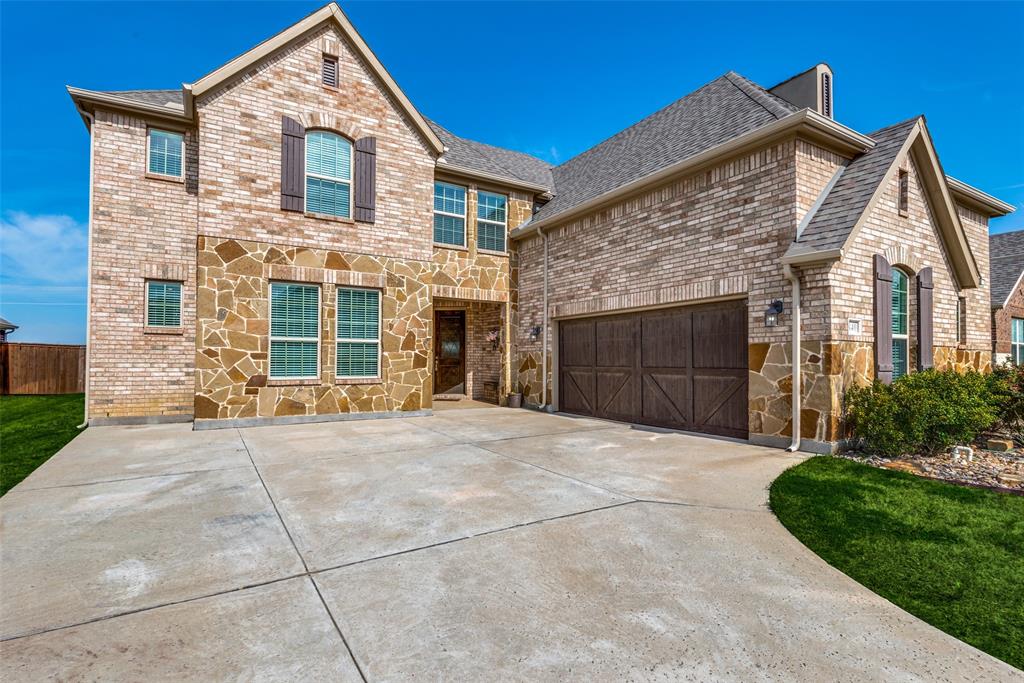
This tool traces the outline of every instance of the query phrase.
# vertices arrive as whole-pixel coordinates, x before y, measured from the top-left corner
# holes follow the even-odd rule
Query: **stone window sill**
[[[381,377],[363,378],[344,378],[338,377],[334,379],[336,385],[349,385],[372,384],[378,384],[382,383]]]
[[[310,218],[334,222],[349,224],[355,224],[354,219],[326,214],[305,211],[304,215]]]
[[[268,379],[265,386],[272,387],[297,386],[316,386],[322,383],[319,378],[297,379],[286,378],[282,379]]]
[[[467,252],[469,251],[468,247],[444,243],[433,242],[433,247],[436,249],[445,249],[463,252]]]
[[[174,183],[183,184],[185,180],[183,176],[178,177],[146,172],[144,178]]]
[[[908,218],[910,213],[906,210],[899,210],[898,213],[900,217]]]
[[[478,253],[483,254],[502,257],[508,257],[508,251],[498,251],[478,248]]]
[[[184,334],[184,329],[181,327],[167,327],[145,326],[144,329],[144,334],[151,335],[175,335],[180,336]]]

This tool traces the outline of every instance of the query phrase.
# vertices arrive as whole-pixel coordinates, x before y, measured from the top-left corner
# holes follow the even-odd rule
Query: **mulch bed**
[[[889,458],[853,451],[841,453],[840,457],[881,468],[903,471],[923,477],[976,487],[980,487],[1024,495],[1024,451],[1017,449],[1007,452],[995,452],[975,447],[972,459],[956,458],[950,453],[932,457],[918,456],[905,456],[897,458]]]

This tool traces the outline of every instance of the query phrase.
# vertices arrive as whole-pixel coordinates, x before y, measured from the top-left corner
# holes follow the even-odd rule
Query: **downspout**
[[[801,356],[800,315],[801,309],[799,276],[793,270],[789,263],[783,265],[783,274],[792,285],[792,329],[791,333],[792,341],[791,359],[792,363],[792,419],[792,441],[786,452],[797,452],[800,448],[801,436]]]
[[[87,302],[86,319],[84,403],[83,422],[75,427],[81,429],[88,427],[89,419],[91,332],[91,286],[92,264],[92,229],[94,182],[93,178],[94,164],[94,129],[95,117],[76,104],[76,108],[82,117],[88,120],[90,141],[89,148],[89,182],[88,205],[87,234]]]
[[[548,344],[548,236],[545,230],[541,227],[540,232],[542,237],[543,245],[543,294],[542,299],[543,303],[542,324],[542,360],[541,369],[542,391],[541,402],[539,409],[544,411],[547,407],[547,388],[548,383],[547,366]]]

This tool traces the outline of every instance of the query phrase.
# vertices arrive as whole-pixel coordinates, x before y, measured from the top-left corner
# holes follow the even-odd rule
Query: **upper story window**
[[[316,379],[319,374],[319,303],[320,287],[316,285],[271,282],[270,290],[270,379]]]
[[[507,204],[507,196],[481,191],[478,194],[477,229],[477,242],[478,248],[491,251],[504,252],[506,248]]]
[[[330,55],[324,55],[322,62],[322,81],[324,85],[331,87],[338,87],[338,58]]]
[[[351,218],[352,146],[348,140],[337,134],[325,131],[309,131],[306,136],[306,211],[346,218]]]
[[[461,186],[442,182],[434,182],[434,235],[433,239],[435,243],[460,246],[465,246],[466,202],[466,188]]]
[[[337,288],[337,358],[336,375],[341,378],[375,378],[379,376],[380,354],[380,292],[376,290],[349,288]]]
[[[892,313],[892,344],[893,380],[908,373],[909,339],[908,331],[909,313],[909,277],[905,272],[895,267],[892,271],[892,297],[891,301]]]
[[[909,174],[907,170],[900,169],[898,176],[898,208],[900,215],[907,216],[909,212]]]
[[[1020,318],[1011,318],[1011,360],[1018,365],[1024,365],[1024,319]]]
[[[182,283],[175,282],[148,280],[146,284],[146,327],[163,327],[176,328],[181,326],[181,306],[182,300],[181,293]]]
[[[155,129],[148,129],[148,154],[147,169],[149,173],[175,178],[183,178],[183,159],[184,137],[182,133],[166,131]]]

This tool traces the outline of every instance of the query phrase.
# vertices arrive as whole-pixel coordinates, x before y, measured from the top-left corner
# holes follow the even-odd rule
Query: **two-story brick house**
[[[852,383],[934,366],[987,367],[991,360],[987,220],[1012,208],[944,175],[922,117],[865,136],[833,120],[832,72],[822,64],[769,90],[729,73],[557,168],[533,157],[460,138],[419,114],[333,2],[182,90],[102,92],[68,88],[91,132],[89,376],[87,408],[92,424],[194,419],[202,427],[425,414],[436,397],[467,396],[495,401],[518,389],[533,406],[732,436],[785,446],[795,430],[806,448],[829,449],[839,438],[842,392]]]

